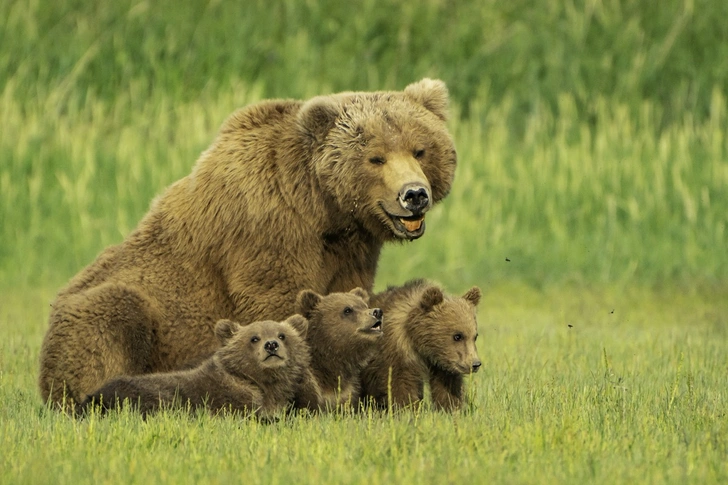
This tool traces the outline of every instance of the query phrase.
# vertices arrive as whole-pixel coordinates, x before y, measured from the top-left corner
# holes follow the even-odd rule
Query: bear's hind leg
[[[114,283],[107,283],[78,294],[66,296],[55,303],[50,318],[50,324],[41,349],[39,382],[42,398],[46,401],[50,400],[64,408],[82,402],[87,395],[97,390],[110,378],[123,374],[130,375],[146,373],[152,370],[152,353],[156,343],[156,332],[162,314],[136,289]]]

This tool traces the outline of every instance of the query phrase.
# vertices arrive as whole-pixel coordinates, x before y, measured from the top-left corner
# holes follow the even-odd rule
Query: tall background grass
[[[267,97],[305,97],[338,90],[400,89],[425,75],[444,79],[451,91],[455,109],[451,124],[461,160],[451,197],[429,217],[428,234],[420,241],[386,250],[377,283],[396,282],[411,276],[430,276],[456,287],[515,279],[538,285],[549,282],[717,284],[728,277],[726,230],[728,219],[728,146],[725,96],[728,91],[728,3],[672,0],[657,3],[608,0],[552,2],[509,1],[341,2],[173,2],[169,1],[57,2],[3,0],[0,4],[0,279],[8,284],[59,284],[92,260],[103,247],[123,240],[165,186],[188,173],[200,152],[208,146],[225,117],[239,106]]]

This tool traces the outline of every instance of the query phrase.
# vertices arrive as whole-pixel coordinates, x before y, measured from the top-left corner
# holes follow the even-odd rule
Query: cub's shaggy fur
[[[304,290],[297,296],[297,311],[308,319],[309,323],[307,338],[312,354],[311,363],[312,371],[321,389],[323,408],[331,410],[342,404],[346,404],[358,407],[360,394],[360,374],[363,367],[368,364],[374,354],[382,336],[382,311],[377,308],[369,309],[368,304],[369,296],[365,290],[357,288],[347,293],[333,293],[326,296],[322,296],[310,290]]]
[[[219,320],[214,331],[223,346],[196,368],[182,371],[118,377],[110,381],[88,397],[81,406],[82,410],[95,403],[104,411],[127,404],[136,408],[143,414],[153,412],[164,406],[195,409],[203,407],[213,412],[227,411],[248,414],[254,413],[266,418],[272,417],[294,399],[294,395],[299,389],[310,359],[308,346],[294,326],[305,330],[307,323],[301,316],[295,316],[284,322],[260,321],[244,326],[229,320]]]
[[[461,407],[464,397],[463,376],[477,371],[481,365],[475,343],[478,334],[476,315],[476,308],[481,296],[479,288],[473,287],[461,297],[447,296],[438,285],[424,280],[413,280],[400,287],[394,287],[372,297],[372,304],[382,307],[386,331],[371,363],[362,372],[363,394],[381,407],[385,407],[390,403],[396,406],[403,406],[418,402],[423,398],[425,382],[429,382],[433,404],[439,409],[452,410]]]

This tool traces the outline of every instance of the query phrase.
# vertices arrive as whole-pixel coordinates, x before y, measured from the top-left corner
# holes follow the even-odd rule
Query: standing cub
[[[382,336],[382,311],[378,308],[370,309],[368,305],[369,296],[367,292],[359,287],[347,293],[332,293],[326,296],[322,296],[310,290],[304,290],[297,295],[296,311],[308,319],[309,324],[307,339],[311,349],[311,369],[321,389],[322,399],[322,408],[332,410],[339,404],[349,403],[357,408],[360,396],[360,374],[363,367],[368,364],[374,354]]]
[[[81,405],[82,410],[93,404],[100,405],[102,412],[125,404],[125,398],[144,415],[166,406],[198,408],[204,407],[213,412],[232,411],[248,414],[257,414],[264,418],[269,418],[292,401],[310,362],[309,348],[297,329],[305,333],[308,324],[306,320],[297,314],[283,322],[261,321],[244,326],[229,320],[217,321],[215,333],[222,346],[209,358],[193,369],[171,372],[119,377],[111,380],[87,398]]]
[[[425,381],[429,381],[433,403],[437,409],[453,410],[461,406],[464,398],[463,375],[478,371],[481,364],[476,350],[477,328],[476,311],[481,295],[479,287],[473,287],[461,297],[452,297],[444,294],[440,287],[431,282],[419,279],[410,281],[401,287],[390,288],[372,298],[372,303],[382,307],[385,316],[387,330],[378,348],[378,353],[362,373],[362,390],[365,397],[373,399],[379,407],[387,407],[391,393],[391,405],[403,406],[420,401],[423,397]]]

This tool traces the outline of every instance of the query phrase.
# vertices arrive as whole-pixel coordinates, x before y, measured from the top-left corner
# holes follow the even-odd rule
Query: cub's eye
[[[285,340],[285,335],[283,334],[279,334],[278,338],[282,341]]]
[[[344,315],[349,315],[353,313],[353,309],[350,307],[346,307],[343,311]]]
[[[386,161],[383,157],[379,156],[374,156],[376,157],[371,157],[369,160],[370,163],[377,165],[382,165],[386,163]]]
[[[251,338],[250,342],[252,343],[256,343],[261,340],[260,339],[260,338],[256,336],[255,336]]]
[[[423,158],[425,154],[425,150],[423,149],[416,149],[418,150],[414,150],[413,154],[416,159],[421,159]]]
[[[458,333],[454,335],[453,338],[456,341],[461,341],[463,338],[463,334],[459,333]]]

